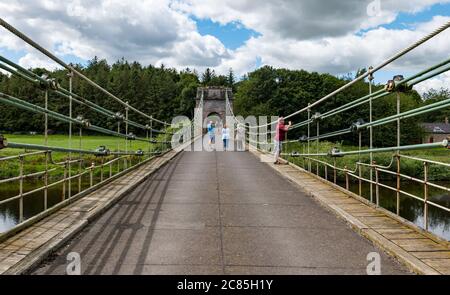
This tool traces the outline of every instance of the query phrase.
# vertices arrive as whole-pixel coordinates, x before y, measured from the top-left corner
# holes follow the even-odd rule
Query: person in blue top
[[[215,126],[213,122],[211,121],[210,121],[207,126],[207,130],[209,135],[209,144],[210,146],[214,144],[215,144]]]

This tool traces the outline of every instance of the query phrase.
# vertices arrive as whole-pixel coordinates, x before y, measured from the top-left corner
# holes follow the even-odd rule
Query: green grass
[[[82,136],[81,145],[81,149],[90,150],[94,150],[103,144],[112,151],[116,151],[119,143],[119,150],[125,150],[125,139],[107,136]],[[5,136],[8,140],[8,142],[22,143],[31,144],[44,145],[44,137],[41,135],[10,135],[6,134]],[[48,145],[60,147],[69,148],[69,139],[68,135],[52,135],[48,137]],[[129,150],[136,150],[140,148],[144,150],[148,149],[148,144],[146,142],[136,141],[128,141],[129,145]],[[73,135],[72,140],[72,148],[79,149],[80,147],[80,140],[78,135]],[[13,154],[17,151],[7,149],[6,152]]]
[[[78,135],[74,135],[72,139],[72,148],[76,149],[93,150],[103,145],[112,151],[117,151],[118,147],[120,151],[125,151],[126,144],[124,139],[115,137],[103,136],[82,136],[81,147]],[[39,172],[45,170],[45,158],[42,154],[38,156],[33,156],[25,157],[24,168],[24,174]],[[44,145],[44,137],[41,135],[12,135],[4,134],[9,142],[31,144]],[[0,178],[16,177],[19,173],[19,160],[11,160],[9,161],[0,161]],[[52,135],[48,137],[48,145],[51,146],[69,148],[69,139],[68,135]],[[128,151],[140,149],[147,152],[149,148],[149,143],[138,141],[128,141]],[[106,162],[114,158],[114,156],[103,157],[97,157],[94,155],[84,155],[82,156],[86,163],[92,163],[100,164],[102,160]],[[25,153],[24,149],[13,149],[8,148],[0,150],[0,157],[12,156]],[[60,162],[65,160],[69,157],[67,153],[53,152],[52,157],[54,162]],[[64,173],[64,169],[58,169],[51,173],[49,177],[60,178]],[[162,150],[161,144],[151,144],[151,150]],[[78,165],[72,168],[73,173],[76,173]],[[164,140],[164,136],[160,135],[157,139]],[[77,158],[78,154],[73,154],[72,157]],[[114,164],[114,173],[118,168]],[[50,165],[50,169],[58,166]],[[95,174],[98,175],[101,171],[96,171]]]
[[[428,160],[436,161],[446,163],[450,163],[450,150],[445,148],[435,148],[435,149],[408,151],[402,151],[401,154]],[[418,178],[423,179],[424,175],[424,167],[423,162],[409,159],[401,158],[401,173]],[[336,158],[336,165],[341,168],[346,167],[351,170],[356,170],[356,163],[359,161],[366,163],[370,163],[370,154],[362,154],[360,159],[358,155],[354,155]],[[358,150],[358,147],[345,145],[338,143],[324,142],[320,142],[318,150],[315,142],[311,142],[310,147],[310,153],[328,153],[334,146],[343,151],[351,151]],[[429,180],[442,181],[450,181],[450,169],[444,166],[431,164],[429,167]],[[391,163],[394,153],[388,152],[386,153],[374,153],[373,160],[379,165],[387,166]],[[296,151],[302,153],[307,151],[306,144],[294,143],[287,144],[284,152],[289,153]],[[301,166],[305,165],[304,159],[300,158],[288,157],[289,160]],[[319,157],[319,160],[333,164],[333,158],[328,157]],[[391,180],[396,176],[391,176],[385,173],[380,174],[381,179]],[[362,168],[363,176],[367,177],[370,173],[368,168]],[[396,171],[396,163],[395,161],[389,170]],[[344,180],[344,173],[338,173],[339,180]],[[313,161],[312,167],[316,170],[316,165]],[[363,150],[369,147],[362,147]],[[322,165],[320,169],[324,169]]]

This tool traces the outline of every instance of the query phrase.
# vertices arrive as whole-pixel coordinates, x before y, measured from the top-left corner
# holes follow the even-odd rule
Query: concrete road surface
[[[66,274],[67,253],[78,252],[81,258],[81,269],[83,274],[366,274],[368,252],[377,252],[381,254],[381,274],[408,274],[406,269],[349,228],[345,223],[327,211],[264,163],[248,152],[184,152],[94,222],[35,270],[32,274]]]

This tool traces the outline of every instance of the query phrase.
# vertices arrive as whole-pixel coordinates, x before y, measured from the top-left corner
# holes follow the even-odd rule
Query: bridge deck
[[[67,253],[76,252],[81,254],[82,273],[87,274],[366,274],[366,257],[369,252],[381,252],[383,274],[400,274],[409,273],[406,269],[356,233],[344,222],[322,207],[310,197],[267,165],[248,153],[200,152],[186,152],[181,154],[89,226],[33,272],[37,274],[65,274]]]
[[[351,196],[349,192],[314,175],[294,165],[270,165],[286,178],[296,184],[306,193],[318,201],[321,205],[334,213],[349,224],[361,235],[367,238],[391,255],[396,257],[413,271],[420,274],[450,274],[450,248],[449,243],[433,235],[419,229],[411,223],[381,208],[377,207],[366,200],[356,195]],[[255,152],[259,157],[262,153]]]

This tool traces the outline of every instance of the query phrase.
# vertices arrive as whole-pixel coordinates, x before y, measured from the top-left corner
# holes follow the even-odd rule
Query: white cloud
[[[400,12],[417,13],[436,3],[449,3],[450,0],[411,0],[407,1],[389,0],[379,0],[380,6],[380,13],[372,17],[367,14],[367,7],[375,0],[328,0],[324,1],[312,0],[281,0],[265,1],[243,0],[180,0],[175,2],[173,7],[201,18],[209,18],[222,24],[238,21],[245,26],[270,37],[275,36],[297,40],[314,39],[326,37],[336,37],[356,32],[362,29],[372,28],[379,25],[392,22]]]
[[[361,35],[349,34],[339,37],[322,38],[321,40],[309,40],[297,41],[290,39],[268,37],[263,35],[259,37],[250,39],[245,45],[234,52],[233,58],[225,62],[225,68],[232,65],[238,73],[243,73],[252,61],[260,57],[263,64],[294,69],[305,69],[311,71],[328,72],[334,74],[339,74],[351,72],[359,68],[377,65],[397,52],[413,43],[437,27],[450,20],[448,17],[435,17],[431,22],[419,25],[415,29],[389,30],[381,27],[367,32]],[[385,69],[403,71],[417,71],[430,66],[447,58],[450,51],[450,45],[447,41],[450,37],[450,30],[449,30],[390,65]]]
[[[5,19],[31,37],[43,46],[60,55],[72,55],[85,60],[91,59],[95,56],[107,59],[112,62],[123,57],[130,60],[136,60],[146,63],[158,64],[168,60],[172,61],[171,66],[182,67],[194,67],[202,65],[202,60],[198,56],[205,55],[209,64],[215,65],[219,63],[222,58],[227,57],[229,53],[218,39],[212,36],[201,36],[197,31],[196,24],[186,15],[171,9],[169,0],[139,0],[132,3],[116,0],[104,0],[100,1],[78,0],[67,1],[53,0],[28,1],[18,0],[12,0],[11,6],[0,4],[6,8]],[[18,50],[26,48],[23,43],[11,34],[5,34],[0,34],[0,46],[12,50]],[[23,57],[27,64],[31,64],[31,57]],[[27,51],[32,52],[28,47]]]
[[[437,90],[444,89],[450,89],[450,72],[446,72],[437,77],[423,82],[414,86],[414,89],[420,93],[420,94],[424,94],[425,93],[431,89]]]
[[[47,58],[42,55],[35,52],[32,52],[28,53],[19,59],[19,65],[27,69],[32,68],[44,68],[50,70],[61,68],[58,64]]]

